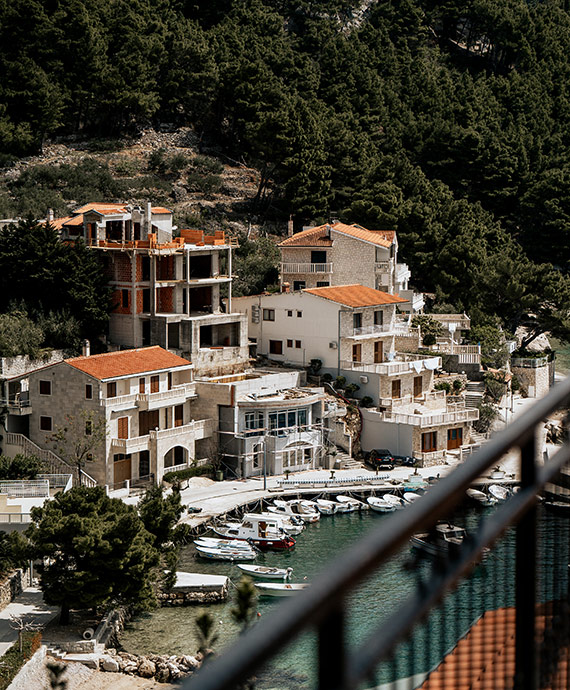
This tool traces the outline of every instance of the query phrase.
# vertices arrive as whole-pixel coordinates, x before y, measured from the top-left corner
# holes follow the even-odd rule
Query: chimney
[[[325,237],[330,238],[331,236],[331,227],[328,223],[325,227]]]
[[[147,202],[146,207],[146,219],[145,217],[146,224],[147,236],[149,235],[148,234],[152,233],[152,211],[151,202]]]
[[[47,214],[47,221],[50,223],[52,223],[54,219],[54,212],[52,208],[49,208]]]
[[[289,293],[290,291],[290,284],[289,282],[285,282],[282,284],[281,291],[283,293]]]
[[[292,216],[291,214],[287,225],[287,236],[289,237],[293,236],[294,232],[294,226]]]
[[[90,341],[86,339],[82,341],[82,355],[85,356],[90,356]]]

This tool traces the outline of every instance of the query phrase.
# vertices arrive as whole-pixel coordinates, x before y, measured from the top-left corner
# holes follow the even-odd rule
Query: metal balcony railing
[[[332,273],[332,263],[289,263],[281,263],[281,274],[294,274],[317,273]]]
[[[570,558],[570,526],[566,517],[536,526],[545,513],[537,510],[537,492],[560,492],[560,499],[570,500],[570,443],[565,443],[545,462],[538,441],[544,419],[569,403],[570,377],[516,419],[513,423],[426,492],[421,499],[387,517],[336,558],[307,588],[261,619],[218,658],[210,661],[182,686],[191,690],[236,689],[301,634],[316,629],[315,666],[318,670],[317,685],[320,690],[352,690],[380,686],[376,676],[379,664],[391,674],[385,688],[507,688],[518,690],[570,687],[568,664],[570,641],[570,619],[568,562]],[[510,451],[517,451],[521,488],[496,508],[481,508],[480,518],[469,523],[469,536],[424,568],[415,560],[407,561],[407,570],[415,569],[417,582],[381,621],[373,621],[357,640],[350,608],[355,594],[379,567],[393,563],[392,557],[408,547],[411,536],[434,528],[437,520],[453,517],[465,498],[465,491]],[[459,613],[467,611],[470,615],[467,631],[459,629]],[[430,666],[418,675],[416,669],[420,657]],[[382,596],[382,579],[373,596]],[[503,581],[503,591],[497,591],[499,578]]]

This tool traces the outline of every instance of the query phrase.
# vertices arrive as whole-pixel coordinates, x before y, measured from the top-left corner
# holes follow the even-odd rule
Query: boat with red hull
[[[214,532],[225,539],[235,539],[246,540],[262,550],[273,550],[280,551],[289,550],[295,546],[295,541],[284,529],[283,522],[279,516],[273,517],[252,513],[244,515],[241,523],[234,525],[225,525],[213,527]]]

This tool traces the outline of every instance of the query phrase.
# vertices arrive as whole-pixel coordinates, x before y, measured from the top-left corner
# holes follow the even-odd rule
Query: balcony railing
[[[391,262],[387,261],[383,261],[381,262],[375,262],[374,267],[376,273],[389,273],[391,272],[393,267]]]
[[[137,406],[143,409],[148,409],[159,406],[163,403],[171,403],[178,399],[183,400],[196,397],[196,384],[193,382],[174,386],[170,389],[165,390],[152,393],[133,393],[126,395],[101,399],[101,404],[118,408],[118,407],[125,408]]]
[[[295,274],[318,273],[331,273],[333,269],[332,267],[332,263],[281,263],[281,274]]]
[[[384,672],[381,682],[392,688],[443,688],[450,690],[466,687],[510,688],[529,690],[540,688],[568,688],[568,634],[570,623],[568,560],[569,554],[567,518],[555,518],[538,531],[537,493],[549,486],[563,485],[568,475],[561,474],[570,461],[570,443],[566,443],[543,464],[538,442],[544,419],[567,406],[570,399],[570,379],[566,380],[432,488],[419,500],[389,516],[339,555],[308,587],[256,623],[217,658],[208,662],[182,686],[188,690],[229,690],[240,686],[299,636],[315,629],[318,639],[314,646],[316,685],[320,690],[353,690],[359,687],[378,687],[377,674]],[[347,643],[348,619],[354,632],[353,598],[383,565],[397,566],[392,556],[408,547],[411,536],[432,531],[437,520],[448,521],[462,504],[467,489],[513,449],[520,460],[521,489],[491,511],[470,518],[470,535],[445,555],[436,556],[431,565],[421,565],[419,559],[406,558],[406,570],[412,574],[410,588],[396,603],[388,592],[381,604],[389,609],[377,620],[372,621]],[[376,577],[369,601],[380,598],[386,586]],[[424,620],[418,635],[414,636],[419,622]],[[475,567],[478,575],[469,576]]]
[[[532,368],[538,368],[543,367],[548,365],[548,357],[544,356],[545,357],[527,358],[511,358],[511,367]]]
[[[425,369],[434,370],[442,367],[441,358],[421,355],[412,354],[407,356],[403,355],[399,355],[400,359],[382,363],[369,363],[345,360],[341,360],[341,369],[374,373],[381,375],[394,375],[414,372],[418,374]]]
[[[445,327],[450,330],[450,326],[455,326],[455,330],[466,330],[470,329],[470,318],[465,314],[437,314],[430,314],[430,316],[441,323]]]
[[[442,413],[408,414],[391,411],[384,412],[383,417],[383,421],[422,427],[423,429],[428,427],[463,423],[479,420],[479,410],[475,409],[465,409]]]
[[[410,327],[405,323],[397,321],[385,324],[374,324],[366,326],[358,327],[353,328],[352,336],[372,336],[382,334],[399,334],[406,335],[413,331],[414,329]]]

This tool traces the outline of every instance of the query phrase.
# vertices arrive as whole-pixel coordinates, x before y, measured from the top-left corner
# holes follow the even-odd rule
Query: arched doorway
[[[298,442],[289,445],[284,448],[282,452],[282,464],[283,470],[310,464],[313,458],[314,448],[312,445],[302,442]]]
[[[188,458],[189,454],[187,449],[181,446],[175,446],[166,453],[164,457],[164,469],[176,467],[180,465],[184,465],[188,463]]]

